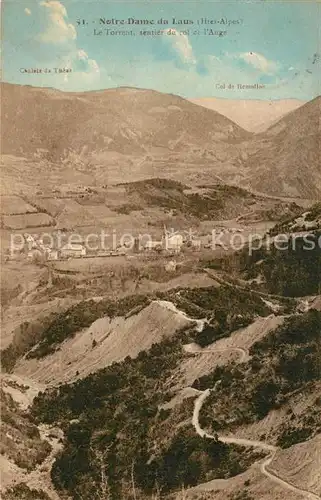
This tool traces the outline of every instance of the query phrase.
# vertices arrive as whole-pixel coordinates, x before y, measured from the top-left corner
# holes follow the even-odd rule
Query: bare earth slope
[[[176,307],[172,302],[161,300],[152,302],[139,313],[112,319],[105,317],[94,322],[91,326],[63,344],[61,350],[40,361],[21,361],[16,368],[16,374],[27,375],[34,380],[51,384],[77,379],[128,356],[134,357],[143,349],[148,349],[152,343],[158,342],[165,337],[172,337],[177,330],[194,323],[197,330],[201,330],[206,323],[205,319],[194,319]],[[248,488],[249,493],[260,500],[281,500],[285,496],[290,500],[316,500],[320,494],[319,456],[320,440],[318,435],[313,439],[285,450],[279,449],[269,437],[255,436],[255,432],[243,434],[238,434],[219,437],[225,442],[265,450],[269,455],[258,462],[243,474],[227,480],[218,480],[197,486],[186,493],[191,498],[224,500],[235,494]],[[234,352],[236,362],[242,363],[248,360],[250,346],[282,322],[283,318],[271,315],[266,318],[259,318],[251,325],[235,332],[228,338],[219,340],[202,350],[195,344],[185,345],[185,352],[191,356],[179,366],[181,374],[191,371],[191,379],[185,375],[185,380],[179,383],[178,390],[192,382],[195,377],[212,369],[214,365],[230,362],[230,354]],[[210,390],[194,391],[197,396],[192,419],[195,431],[201,435],[208,435],[199,421],[199,413]],[[204,366],[198,365],[198,358],[204,358]],[[206,360],[212,355],[210,366]],[[92,340],[97,342],[93,348]],[[178,380],[177,374],[172,374]]]
[[[191,322],[186,316],[177,314],[174,310],[170,310],[153,301],[150,305],[137,314],[128,318],[118,317],[111,320],[107,317],[99,319],[92,324],[89,328],[79,333],[72,339],[66,341],[61,345],[61,349],[53,354],[43,359],[21,360],[15,369],[15,373],[31,377],[34,381],[53,384],[70,381],[96,371],[113,363],[124,359],[128,356],[135,357],[140,351],[150,348],[153,343],[159,342],[164,338],[172,336],[178,330]],[[97,344],[93,349],[92,345],[94,339]]]
[[[277,454],[274,460],[270,465],[269,468],[272,472],[275,471],[284,478],[286,479],[300,488],[306,488],[317,495],[321,496],[321,433],[311,440],[303,443],[298,444]]]
[[[319,199],[321,198],[321,164],[320,160],[321,142],[320,114],[321,96],[287,115],[263,133],[256,136],[252,143],[254,150],[242,164],[244,175],[242,183],[258,191],[263,190],[271,194],[297,196]]]
[[[248,492],[250,498],[254,498],[260,500],[281,500],[285,498],[288,500],[307,500],[310,498],[320,498],[320,434],[313,439],[305,443],[297,444],[286,450],[278,451],[275,457],[269,465],[268,470],[277,477],[281,477],[295,488],[293,489],[287,489],[277,482],[262,474],[261,469],[261,464],[257,463],[253,464],[246,472],[228,480],[220,479],[201,484],[187,491],[186,497],[196,500],[221,500],[232,499],[242,491]],[[303,492],[306,488],[311,492],[311,494]]]
[[[66,93],[50,89],[4,84],[2,90],[2,112],[4,127],[2,150],[4,154],[13,154],[19,156],[30,156],[40,149],[47,150],[48,158],[58,160],[65,156],[68,151],[91,152],[114,151],[127,154],[143,153],[154,147],[172,150],[180,150],[193,145],[209,145],[217,140],[246,138],[249,134],[227,118],[216,112],[194,104],[180,97],[149,90],[122,88],[82,93]]]

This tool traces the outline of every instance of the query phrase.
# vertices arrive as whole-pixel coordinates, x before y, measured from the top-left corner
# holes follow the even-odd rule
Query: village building
[[[47,260],[51,260],[50,261],[54,260],[58,260],[59,256],[58,250],[52,249],[48,249],[47,254],[46,252],[47,258]]]
[[[163,247],[167,250],[172,252],[179,253],[183,244],[184,240],[182,235],[174,231],[171,231],[171,232],[167,230],[165,224],[164,226],[164,233],[162,241],[163,241]]]
[[[191,239],[190,242],[192,249],[197,250],[195,251],[200,251],[201,247],[201,240],[199,239]]]
[[[35,261],[41,261],[45,260],[45,254],[39,249],[36,248],[28,251],[27,256],[28,260]]]
[[[165,245],[165,249],[169,251],[173,251],[177,253],[179,253],[183,244],[183,236],[180,234],[168,234],[168,232],[165,236],[164,241]]]
[[[86,247],[80,244],[76,244],[68,243],[61,248],[61,257],[64,258],[77,258],[86,256]]]

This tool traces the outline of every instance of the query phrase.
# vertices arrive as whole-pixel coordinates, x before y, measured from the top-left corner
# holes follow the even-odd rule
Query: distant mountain
[[[159,177],[176,180],[193,186],[217,183],[237,185],[258,192],[280,196],[316,199],[321,198],[320,136],[319,131],[320,97],[287,114],[263,133],[251,134],[220,113],[192,103],[180,97],[151,90],[128,88],[118,88],[92,92],[68,93],[48,88],[2,84],[2,152],[4,156],[4,183],[14,193],[17,186],[30,185],[30,168],[34,176],[31,184],[54,189],[74,183],[99,186],[142,180],[153,177]]]
[[[262,100],[258,99],[236,99],[214,98],[198,98],[189,100],[194,103],[216,111],[222,114],[230,119],[246,130],[257,133],[262,132],[272,125],[278,120],[288,113],[303,105],[304,101],[296,99]]]
[[[320,150],[320,114],[321,96],[313,100],[287,115],[263,133],[254,137],[247,151],[246,159],[240,159],[239,164],[243,175],[242,184],[255,190],[262,191],[275,195],[299,197],[315,199],[321,199],[321,173]]]
[[[216,143],[246,139],[250,135],[230,120],[216,112],[194,104],[178,96],[165,94],[156,91],[130,88],[121,88],[82,93],[67,93],[48,88],[37,88],[3,83],[2,92],[2,116],[4,132],[2,142],[3,154],[27,156],[43,152],[47,154],[47,159],[60,160],[70,152],[97,154],[110,151],[126,154],[142,154],[156,150],[185,152],[194,148],[211,149]]]

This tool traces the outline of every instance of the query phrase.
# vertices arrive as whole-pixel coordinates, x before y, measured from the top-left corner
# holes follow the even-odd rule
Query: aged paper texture
[[[1,254],[2,368],[1,495],[4,500],[316,500],[321,498],[321,314],[320,3],[315,1],[209,1],[6,0],[2,1],[1,169]]]

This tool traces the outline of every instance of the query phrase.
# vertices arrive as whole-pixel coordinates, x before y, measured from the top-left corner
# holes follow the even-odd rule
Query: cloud
[[[61,53],[52,63],[53,66],[59,68],[65,68],[72,71],[65,73],[59,73],[47,75],[43,75],[42,79],[45,85],[54,87],[66,91],[80,91],[97,89],[101,88],[102,75],[106,81],[108,77],[95,59],[91,59],[85,51],[74,46],[67,52]],[[114,82],[110,81],[110,85]]]
[[[67,18],[68,18],[66,9],[60,1],[56,0],[40,1],[40,6],[47,9],[47,25],[45,31],[44,31],[38,35],[38,40],[47,43],[58,44],[62,44],[71,40],[75,40],[77,36],[76,29],[73,24],[68,23]]]
[[[184,34],[179,32],[172,28],[172,29],[165,30],[165,33],[162,38],[166,43],[169,43],[181,62],[185,64],[193,65],[197,62],[193,52],[193,49],[189,40],[188,36]]]
[[[89,88],[94,87],[99,85],[101,77],[101,70],[97,61],[91,58],[85,50],[78,46],[77,33],[76,28],[68,22],[68,12],[64,5],[58,0],[41,0],[38,4],[38,8],[44,17],[41,32],[37,35],[35,39],[44,43],[54,45],[54,52],[46,48],[47,63],[57,68],[65,68],[71,71],[67,73],[62,72],[42,78],[46,79],[46,84],[65,90]],[[51,55],[53,60],[49,61]]]
[[[80,49],[77,52],[76,56],[74,59],[74,66],[77,70],[77,65],[79,70],[88,74],[98,75],[100,73],[100,69],[98,64],[96,60],[89,58],[88,54],[84,51],[84,50]]]
[[[265,74],[271,75],[277,72],[279,66],[275,61],[269,60],[263,55],[259,53],[253,52],[245,52],[240,54],[239,54],[238,58],[244,61],[246,64],[251,66]]]
[[[70,73],[57,75],[56,85],[60,88],[66,90],[70,88],[77,89],[86,88],[96,84],[100,81],[101,73],[99,65],[95,59],[91,59],[85,51],[74,46],[68,53],[60,56],[59,66],[72,70]]]
[[[30,9],[29,8],[25,8],[24,11],[26,15],[30,16],[32,14]]]

